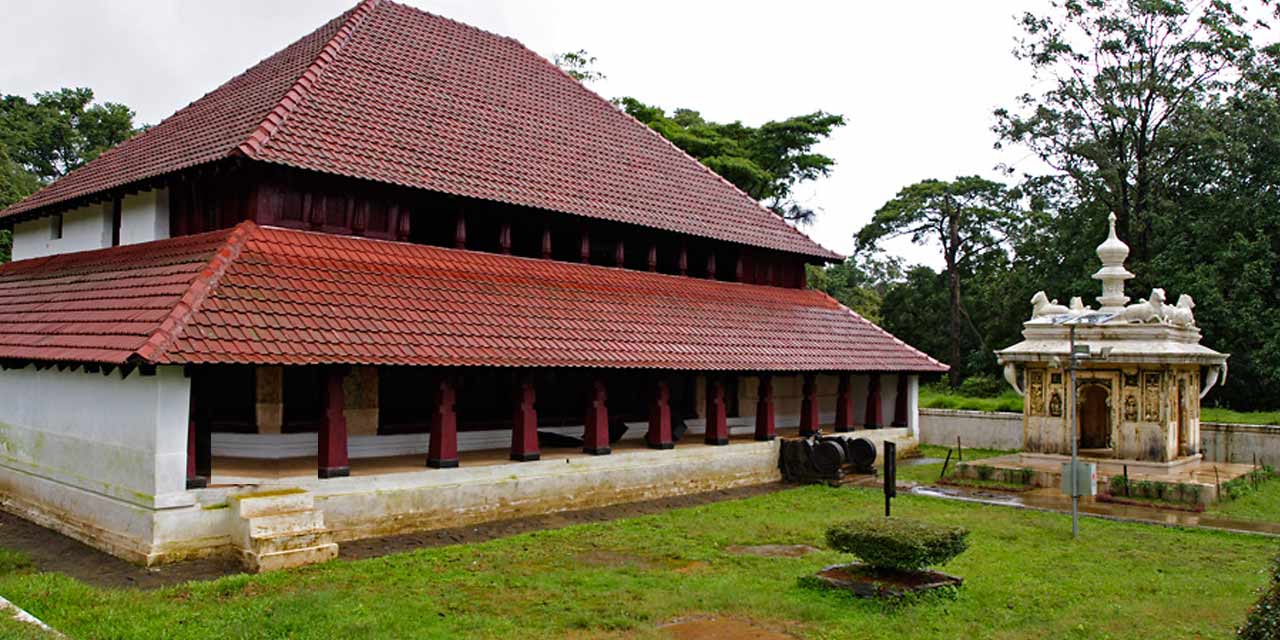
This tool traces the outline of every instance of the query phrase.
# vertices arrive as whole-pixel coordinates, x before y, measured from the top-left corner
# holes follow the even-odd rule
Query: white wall
[[[112,204],[108,202],[85,206],[63,214],[63,233],[60,239],[53,238],[52,217],[46,217],[18,223],[14,225],[12,254],[14,261],[57,254],[98,249],[110,246],[112,239]]]
[[[1005,450],[1021,449],[1023,445],[1023,416],[1019,413],[1003,413],[938,409],[920,409],[919,414],[919,441],[923,444],[946,446],[955,446],[957,435],[961,440],[962,446]]]
[[[53,216],[17,223],[14,227],[13,240],[13,259],[18,260],[111,247],[113,238],[113,204],[105,201],[63,213],[63,234],[61,238],[53,238]],[[169,197],[166,189],[155,189],[125,196],[121,203],[120,244],[124,245],[169,238]]]
[[[0,447],[0,469],[13,470],[126,503],[152,509],[191,504],[193,499],[185,490],[187,419],[190,386],[180,367],[159,367],[151,377],[136,372],[122,380],[118,372],[108,375],[51,369],[40,371],[29,365],[25,369],[0,371]]]
[[[167,189],[157,189],[124,196],[121,207],[120,245],[125,245],[167,238],[169,237],[169,198]]]

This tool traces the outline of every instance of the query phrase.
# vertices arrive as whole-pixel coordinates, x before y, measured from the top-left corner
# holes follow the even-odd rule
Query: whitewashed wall
[[[13,260],[20,260],[56,254],[98,249],[110,246],[112,239],[112,206],[109,202],[90,205],[63,213],[62,238],[53,238],[52,217],[45,217],[15,224],[13,232]]]
[[[955,446],[957,435],[961,440],[962,446],[1006,450],[1022,449],[1023,443],[1023,416],[1019,413],[1004,413],[939,409],[920,409],[919,414],[919,439],[921,443],[945,446]]]
[[[126,245],[150,241],[169,237],[169,198],[167,189],[157,189],[129,195],[122,199],[121,209],[120,245]]]

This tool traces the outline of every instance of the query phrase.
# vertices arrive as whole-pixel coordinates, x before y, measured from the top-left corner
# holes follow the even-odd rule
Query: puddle
[[[586,565],[604,567],[630,567],[644,569],[651,569],[664,568],[664,563],[656,559],[609,550],[595,550],[579,553],[575,557],[576,562]]]
[[[897,464],[901,467],[906,466],[915,466],[922,465],[943,463],[945,459],[930,457],[917,457],[899,460]]]
[[[820,551],[817,547],[802,544],[790,545],[768,544],[751,546],[733,545],[725,548],[728,553],[739,555],[749,555],[765,557],[776,557],[797,558],[812,553]]]
[[[1229,519],[1189,511],[1167,510],[1137,505],[1098,502],[1088,496],[1080,500],[1079,510],[1082,514],[1177,526],[1212,528],[1232,531],[1280,536],[1280,523]],[[912,494],[948,499],[997,505],[1021,507],[1069,513],[1071,508],[1071,499],[1053,488],[1041,488],[1016,494],[948,487],[918,486],[911,489]]]
[[[731,637],[736,640],[793,640],[792,636],[736,619],[710,617],[681,620],[661,626],[660,630],[670,637],[679,640],[718,640]]]

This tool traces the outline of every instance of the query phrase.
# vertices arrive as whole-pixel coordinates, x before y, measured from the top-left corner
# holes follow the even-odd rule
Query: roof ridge
[[[325,69],[337,56],[343,45],[349,41],[355,30],[373,10],[380,0],[362,0],[351,13],[322,49],[313,61],[243,142],[228,152],[228,156],[238,152],[253,159],[267,145],[270,139],[280,128],[297,107],[304,101],[313,85],[319,81]]]
[[[222,245],[216,250],[204,269],[196,275],[178,302],[143,345],[136,350],[135,356],[149,362],[155,362],[182,334],[191,318],[231,264],[238,258],[247,240],[258,233],[259,228],[252,220],[245,220],[233,228]]]

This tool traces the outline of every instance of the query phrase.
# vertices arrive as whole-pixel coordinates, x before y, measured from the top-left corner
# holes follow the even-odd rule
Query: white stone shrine
[[[1082,457],[1131,460],[1178,467],[1200,462],[1200,400],[1218,383],[1225,382],[1228,356],[1201,345],[1201,334],[1193,315],[1194,301],[1183,293],[1175,305],[1168,305],[1164,289],[1153,289],[1148,298],[1129,304],[1124,283],[1135,276],[1123,266],[1130,249],[1116,237],[1115,214],[1111,215],[1109,237],[1096,249],[1103,266],[1092,276],[1103,283],[1098,309],[1089,308],[1076,296],[1065,307],[1041,291],[1032,298],[1033,316],[1024,323],[1023,341],[996,352],[1007,381],[1025,398],[1023,417],[1023,452],[1033,454],[1063,455],[1071,453],[1068,362],[1071,328],[1074,324],[1076,344],[1088,347],[1089,356],[1078,365],[1076,376],[1077,414],[1079,418],[1078,441]]]

